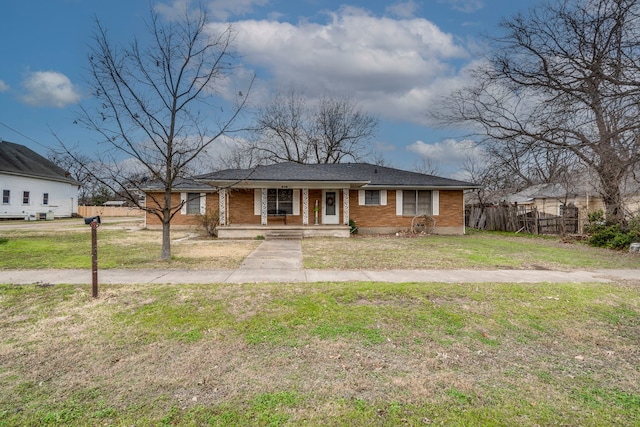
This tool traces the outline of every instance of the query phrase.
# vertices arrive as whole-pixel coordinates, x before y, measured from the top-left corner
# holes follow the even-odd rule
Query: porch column
[[[223,226],[226,225],[226,203],[227,189],[225,188],[221,188],[218,193],[219,197],[219,225]]]
[[[266,188],[262,188],[261,191],[261,225],[267,225],[268,207],[268,202],[267,197],[268,189]]]
[[[349,219],[350,215],[349,208],[349,188],[343,188],[343,224],[345,225],[349,225]]]
[[[309,209],[309,193],[308,188],[303,188],[302,191],[302,205],[303,203],[302,216],[303,214],[302,221],[303,225],[308,225],[309,221],[308,217]]]

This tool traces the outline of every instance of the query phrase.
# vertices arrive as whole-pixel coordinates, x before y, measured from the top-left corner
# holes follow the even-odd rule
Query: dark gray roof
[[[70,177],[66,171],[44,157],[36,153],[25,146],[5,141],[0,141],[0,172],[20,176],[52,180],[73,184],[79,184],[77,181]]]
[[[244,181],[311,182],[336,182],[360,184],[369,187],[430,187],[475,188],[479,186],[472,183],[397,169],[364,163],[309,164],[302,164],[290,162],[255,167],[250,169],[229,169],[198,176],[194,179],[213,183],[220,182]]]
[[[187,192],[200,192],[211,191],[212,187],[206,183],[189,178],[179,178],[174,181],[172,188],[174,190],[181,190]],[[164,184],[159,181],[149,181],[140,184],[140,189],[147,192],[152,191],[164,191]]]

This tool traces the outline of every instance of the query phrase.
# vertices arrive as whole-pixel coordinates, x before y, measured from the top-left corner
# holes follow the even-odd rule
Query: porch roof
[[[295,186],[322,187],[339,185],[354,188],[427,188],[462,189],[479,188],[477,184],[381,166],[364,163],[308,164],[301,164],[289,162],[263,166],[259,166],[249,169],[229,169],[202,175],[194,177],[198,181],[203,181],[215,186],[228,186],[249,188],[280,183]]]

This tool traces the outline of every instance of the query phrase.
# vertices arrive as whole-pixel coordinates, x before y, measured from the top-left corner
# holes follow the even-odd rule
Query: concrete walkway
[[[559,283],[576,283],[585,282],[604,283],[625,280],[633,280],[640,281],[640,270],[555,271],[525,270],[321,270],[246,269],[240,268],[236,270],[162,270],[152,269],[130,270],[99,270],[98,279],[99,284],[129,284],[134,283],[147,284],[179,284],[196,283],[200,284],[281,282],[288,283],[361,281],[398,283],[405,282],[481,283],[495,282],[522,283],[538,283],[542,282]],[[0,270],[0,284],[90,284],[92,280],[91,270]]]
[[[285,240],[263,241],[260,246],[246,258],[240,268],[233,270],[162,270],[156,269],[122,270],[111,269],[98,271],[98,282],[102,284],[128,284],[132,283],[165,284],[186,284],[283,282],[290,283],[362,281],[399,283],[406,282],[480,283],[493,282],[527,283],[550,282],[558,283],[567,282],[592,282],[603,283],[621,280],[640,280],[640,270],[553,271],[549,270],[328,270],[302,269],[301,241]],[[93,281],[90,269],[81,270],[0,270],[0,284],[89,284]]]

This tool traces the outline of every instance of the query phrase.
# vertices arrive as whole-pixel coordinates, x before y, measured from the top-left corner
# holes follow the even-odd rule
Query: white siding
[[[10,190],[10,202],[7,204],[2,203],[2,199],[0,199],[0,217],[5,218],[23,218],[29,214],[35,215],[52,211],[55,217],[70,217],[78,212],[78,189],[77,185],[53,181],[4,174],[0,173],[0,195],[2,195],[2,190]],[[23,204],[23,194],[26,190],[30,193],[30,202],[27,206]],[[49,194],[49,200],[47,205],[42,204],[44,192]]]

